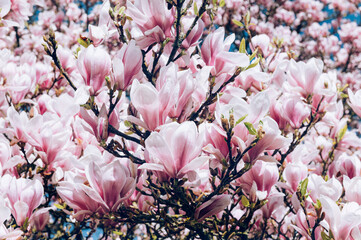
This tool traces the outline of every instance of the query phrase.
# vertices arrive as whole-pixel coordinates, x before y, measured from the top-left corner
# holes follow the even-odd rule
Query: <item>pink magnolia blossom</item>
[[[351,91],[353,90],[348,89],[348,93],[349,99],[348,103],[354,112],[359,116],[361,116],[361,90],[358,90],[355,94]]]
[[[299,209],[297,212],[296,216],[295,225],[291,225],[295,230],[299,232],[302,236],[309,240],[311,240],[312,239],[309,232],[309,224],[311,228],[313,228],[315,224],[315,217],[311,216],[313,215],[307,217],[302,209]],[[320,227],[319,227],[315,229],[315,235],[316,237],[319,233],[320,235]]]
[[[6,227],[3,223],[0,223],[0,238],[3,239],[12,240],[16,240],[21,239],[21,238],[23,234],[23,230],[22,232],[19,228],[15,229],[14,230],[11,226],[10,228]]]
[[[112,163],[102,166],[100,166],[93,161],[88,165],[88,166],[85,172],[90,185],[94,189],[95,189],[104,201],[108,208],[112,211],[116,211],[122,202],[131,196],[131,195],[135,189],[135,180],[130,171],[118,161],[113,161]]]
[[[258,67],[255,67],[241,72],[241,74],[237,77],[236,78],[236,82],[242,89],[247,90],[251,88],[252,87],[257,90],[260,91],[264,88],[264,84],[268,82],[270,78],[269,79],[269,74],[259,71]]]
[[[195,89],[195,80],[192,75],[190,71],[178,71],[178,67],[173,62],[167,66],[162,68],[160,72],[159,76],[157,80],[156,87],[159,90],[166,88],[172,85],[173,89],[174,89],[172,98],[173,97],[175,102],[169,113],[169,117],[178,118],[182,121],[184,119],[189,115],[191,110],[192,100],[191,96]]]
[[[284,104],[284,111],[283,111],[285,118],[289,123],[291,127],[295,129],[300,127],[303,121],[304,120],[309,116],[310,112],[309,108],[301,101],[297,98],[288,98]]]
[[[300,98],[295,96],[284,95],[278,99],[273,101],[270,108],[270,114],[273,119],[277,122],[281,130],[289,131],[290,127],[294,129],[300,128],[304,120],[309,116],[311,112],[310,107],[303,102]]]
[[[226,133],[222,128],[215,124],[206,123],[201,125],[202,128],[204,128],[205,138],[204,144],[207,145],[202,149],[205,151],[214,155],[219,161],[228,156],[229,152],[228,148],[227,143],[225,140],[226,136]]]
[[[35,227],[37,231],[42,231],[50,220],[50,215],[49,210],[54,210],[55,207],[50,207],[48,208],[42,208],[34,212],[30,219],[29,220],[30,226],[34,226]]]
[[[143,121],[139,120],[139,119],[132,116],[128,116],[128,120],[133,122],[149,130],[154,130],[165,123],[168,115],[174,105],[175,101],[174,95],[173,95],[175,91],[174,87],[171,87],[171,82],[167,82],[159,91],[150,83],[144,83],[140,84],[138,81],[134,81],[131,88],[130,95],[132,103],[137,111],[139,112],[142,117]]]
[[[304,96],[314,93],[315,87],[322,73],[323,67],[323,62],[317,59],[313,58],[306,63],[302,62],[295,62],[292,58],[289,64],[289,70],[290,76],[288,79],[288,83],[294,88],[298,91]]]
[[[57,50],[57,53],[61,64],[64,70],[69,74],[71,74],[76,68],[76,61],[71,51],[65,48],[60,45]]]
[[[209,157],[200,156],[202,144],[202,137],[198,131],[196,125],[192,122],[187,121],[180,124],[176,123],[172,123],[162,126],[159,132],[154,132],[145,140],[145,159],[147,163],[143,164],[140,168],[154,171],[158,171],[165,174],[167,177],[179,179],[185,177],[187,177],[190,182],[195,181],[198,177],[197,171],[205,164]]]
[[[103,86],[105,82],[105,77],[110,74],[111,64],[111,60],[109,55],[106,51],[99,47],[95,48],[94,46],[90,45],[89,47],[81,51],[79,55],[77,63],[78,69],[84,81],[85,85],[90,86],[90,95],[97,95]]]
[[[235,38],[234,34],[230,35],[224,40],[225,33],[223,26],[211,34],[208,35],[203,42],[201,49],[202,58],[207,66],[213,66],[212,74],[217,76],[223,73],[227,73],[231,75],[235,71],[236,67],[245,67],[249,65],[249,60],[246,54],[230,52],[228,51]]]
[[[79,220],[79,221],[83,220],[86,216],[96,212],[104,214],[107,210],[107,206],[96,190],[90,187],[83,184],[72,181],[62,181],[57,188],[58,195],[74,210],[75,216],[74,214],[75,219]]]
[[[6,206],[7,204],[5,200],[1,195],[0,197],[0,239],[4,239],[15,240],[20,239],[23,233],[19,228],[15,229],[11,228],[7,228],[4,223],[5,221],[10,220],[11,210]]]
[[[352,202],[356,202],[361,205],[361,193],[360,189],[361,185],[361,177],[355,177],[351,179],[347,176],[344,176],[343,179],[343,183],[345,190],[345,199],[348,201]]]
[[[261,160],[257,160],[250,170],[245,173],[241,178],[237,180],[238,184],[242,187],[243,191],[249,195],[252,201],[255,201],[257,198],[261,200],[267,198],[270,193],[271,189],[275,184],[279,178],[279,174],[278,169],[276,163],[272,162],[266,162]]]
[[[271,41],[269,37],[265,34],[259,34],[261,35],[254,36],[251,41],[252,41],[253,47],[257,48],[258,47],[261,51],[262,52],[264,57],[265,57],[269,56],[271,52],[270,49],[270,43]]]
[[[20,113],[18,113],[13,107],[9,107],[7,113],[8,119],[12,128],[14,128],[11,130],[7,129],[7,131],[11,131],[16,138],[20,141],[26,142],[30,138],[28,132],[31,127],[29,126],[33,126],[33,121],[34,123],[38,121],[37,118],[29,119],[24,111]]]
[[[195,217],[198,221],[202,221],[206,218],[211,216],[217,214],[222,211],[230,204],[231,200],[231,196],[226,194],[221,194],[223,195],[217,195],[213,197],[208,201],[204,203],[199,207],[196,209],[195,213]]]
[[[145,48],[154,43],[158,43],[164,40],[168,37],[171,37],[171,29],[174,22],[175,16],[174,7],[172,10],[168,10],[165,1],[159,0],[141,0],[139,1],[135,1],[134,5],[131,1],[127,1],[127,13],[133,20],[138,27],[142,31],[143,35],[136,40],[141,48]]]
[[[267,202],[261,209],[262,213],[265,218],[269,218],[272,216],[276,217],[279,214],[276,214],[277,212],[283,208],[284,194],[276,191],[271,191],[268,197]]]
[[[112,73],[111,77],[112,83],[118,90],[126,90],[132,83],[133,79],[141,79],[143,75],[142,70],[142,60],[143,62],[142,54],[139,48],[135,45],[135,41],[131,41],[127,46],[127,44],[123,45],[121,49],[118,53],[113,60],[112,65]]]
[[[11,0],[1,0],[0,3],[0,10],[1,8],[0,14],[0,18],[2,18],[6,16],[9,12],[11,7]]]
[[[307,177],[308,171],[307,166],[301,163],[289,163],[291,164],[287,164],[287,165],[283,172],[283,177],[286,182],[286,184],[290,187],[293,192],[296,192],[298,187],[299,183]]]
[[[10,147],[8,142],[7,139],[0,139],[0,163],[2,167],[2,168],[6,168],[4,167],[10,162],[8,162],[11,157],[12,153],[11,151],[11,147]],[[1,176],[1,172],[0,174]]]
[[[27,68],[31,68],[29,65],[25,64],[25,65],[15,70],[20,71],[18,72],[25,71],[22,73],[18,73],[11,77],[9,76],[8,80],[7,89],[11,96],[12,100],[14,103],[18,103],[22,101],[26,95],[30,92],[33,85],[35,83],[33,77],[33,73],[31,70],[27,72]]]
[[[85,170],[86,181],[90,184],[88,186],[80,182],[73,176],[68,175],[65,180],[59,183],[59,187],[57,187],[57,192],[66,203],[73,208],[75,213],[74,217],[79,220],[81,220],[88,215],[95,213],[104,214],[112,211],[116,211],[122,202],[130,197],[135,188],[135,180],[130,171],[117,160],[114,161],[107,165],[99,165],[93,160],[91,159]]]
[[[205,25],[201,18],[196,24],[187,37],[182,43],[182,46],[187,49],[188,48],[197,44],[197,43],[200,39],[202,36]],[[182,18],[183,23],[185,32],[187,32],[193,22],[193,18],[189,17],[184,17],[186,18]]]
[[[355,155],[349,155],[345,153],[342,153],[337,159],[337,161],[335,161],[330,165],[329,170],[329,174],[335,176],[340,174],[348,177],[351,179],[355,177],[359,177],[361,174],[361,163],[358,156],[354,154]]]
[[[103,104],[99,112],[99,116],[94,116],[94,114],[89,114],[86,110],[82,108],[80,111],[81,118],[84,119],[87,124],[92,128],[90,129],[89,130],[88,126],[84,126],[85,130],[86,130],[91,133],[96,137],[98,141],[104,140],[106,141],[108,137],[108,128],[109,124],[114,124],[115,128],[118,124],[119,125],[117,121],[116,115],[114,112],[111,114],[109,120],[108,118],[108,114],[106,106]]]
[[[107,33],[107,29],[105,27],[101,26],[89,25],[89,38],[91,39],[94,46],[97,47],[103,42],[105,38]]]
[[[337,179],[333,178],[329,179],[327,182],[320,176],[315,174],[311,174],[308,178],[309,179],[307,189],[310,193],[311,200],[312,199],[315,203],[321,196],[325,196],[333,200],[333,201],[337,201],[341,196],[342,192],[342,186],[340,182]]]
[[[337,205],[335,201],[323,195],[320,199],[322,205],[322,209],[325,214],[325,219],[329,226],[329,228],[332,232],[336,240],[337,239],[350,239],[350,235],[353,228],[361,224],[361,208],[357,203],[353,202],[346,203],[341,210]]]
[[[264,131],[264,135],[257,143],[249,152],[247,161],[252,161],[256,159],[262,153],[267,150],[273,150],[285,147],[290,143],[290,139],[283,136],[282,136],[277,124],[272,118],[268,117],[267,117],[263,119],[262,120],[262,130]]]
[[[14,216],[18,225],[21,226],[23,225],[25,221],[31,217],[33,212],[41,203],[44,194],[44,190],[41,183],[38,179],[33,180],[21,178],[17,179],[7,174],[1,178],[1,185],[2,190],[6,195],[9,201],[9,207],[13,216]]]

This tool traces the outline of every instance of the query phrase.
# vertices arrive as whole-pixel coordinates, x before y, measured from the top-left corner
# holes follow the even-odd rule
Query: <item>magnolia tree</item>
[[[0,0],[0,239],[313,239],[361,239],[361,140],[358,135],[361,112],[360,67],[361,55],[361,28],[353,19],[360,17],[359,0],[278,0],[274,1],[204,0],[114,0],[101,2],[94,0]]]

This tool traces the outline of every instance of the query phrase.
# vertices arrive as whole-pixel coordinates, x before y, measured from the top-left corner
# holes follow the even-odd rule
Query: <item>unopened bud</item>
[[[229,123],[228,119],[224,118],[221,118],[221,120],[222,126],[225,131],[228,131],[229,129]]]
[[[53,29],[51,27],[49,30],[49,37],[54,39],[55,37],[55,33]]]
[[[234,113],[230,114],[229,121],[230,127],[233,128],[234,128],[235,123],[234,114],[232,114]]]
[[[114,12],[110,7],[109,12],[109,14],[112,19],[114,20]]]
[[[260,125],[257,131],[257,135],[259,139],[262,139],[264,137],[265,133],[265,131],[263,129],[261,125]]]
[[[210,172],[212,176],[217,176],[218,172],[218,170],[216,169],[210,168]]]

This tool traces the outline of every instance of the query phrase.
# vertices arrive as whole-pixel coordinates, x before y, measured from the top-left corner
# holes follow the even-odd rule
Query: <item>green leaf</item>
[[[133,37],[132,36],[129,30],[130,29],[125,29],[126,35],[129,40]]]
[[[81,38],[78,38],[77,40],[79,44],[86,48],[90,45],[88,42]]]
[[[194,9],[194,13],[197,17],[199,13],[198,11],[198,8],[196,2],[194,2],[194,7],[193,5]]]
[[[126,6],[121,6],[123,7],[120,7],[118,11],[118,15],[122,15],[124,12],[126,8],[124,7]]]
[[[119,236],[123,236],[123,233],[119,231],[113,231],[113,233]]]
[[[246,49],[245,40],[246,39],[242,38],[239,48],[239,52],[242,53],[246,53]]]
[[[23,224],[22,229],[24,229],[24,230],[28,228],[29,224],[29,219],[27,216]]]
[[[339,132],[337,136],[337,142],[340,142],[342,140],[345,135],[347,131],[347,124],[345,124],[345,125]]]
[[[248,130],[251,135],[256,135],[257,133],[256,129],[253,127],[252,123],[246,122],[244,122],[244,124]]]
[[[125,126],[129,128],[132,127],[132,123],[126,120],[125,119],[124,124]]]
[[[225,5],[225,0],[221,0],[219,4],[219,7],[224,7]]]
[[[252,53],[253,54],[249,56],[249,60],[252,61],[255,57],[258,52],[258,48],[256,48],[256,50]]]
[[[247,25],[250,21],[250,11],[247,11],[246,17]]]
[[[307,178],[301,182],[300,193],[301,191],[301,196],[305,196],[307,190],[308,182],[308,178]]]
[[[330,240],[330,237],[323,231],[322,230],[321,235],[322,240]]]
[[[344,99],[344,98],[348,98],[349,97],[348,94],[342,93],[341,92],[340,97]]]
[[[243,194],[241,200],[241,201],[244,207],[248,207],[250,204],[248,198],[247,200],[247,196],[246,198]]]
[[[59,209],[63,209],[66,207],[64,206],[56,203],[53,205]]]
[[[240,21],[233,19],[232,22],[236,25],[240,27],[244,27],[244,26]]]
[[[253,68],[253,67],[257,66],[260,61],[260,58],[257,58],[254,62],[247,67],[246,70]]]
[[[246,115],[245,115],[236,121],[236,125],[237,125],[245,119],[248,115],[247,113]]]

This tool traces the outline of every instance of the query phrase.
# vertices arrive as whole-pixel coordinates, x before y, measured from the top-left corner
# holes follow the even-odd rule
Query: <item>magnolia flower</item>
[[[348,89],[348,94],[349,98],[348,103],[349,105],[356,114],[361,117],[361,90],[359,90],[354,94],[351,89]]]
[[[178,118],[182,121],[189,115],[191,110],[192,100],[191,96],[195,89],[195,80],[192,75],[190,70],[182,71],[178,71],[178,65],[172,63],[167,66],[162,68],[156,83],[156,87],[159,91],[164,88],[164,89],[170,86],[174,89],[172,96],[175,102],[171,109],[170,108],[169,116],[174,118]]]
[[[283,172],[283,177],[286,182],[287,186],[294,192],[296,192],[298,187],[299,183],[306,178],[308,173],[308,169],[307,166],[301,163],[288,163],[286,167]]]
[[[154,130],[165,123],[168,115],[175,103],[175,98],[173,97],[175,90],[170,81],[165,84],[159,91],[150,83],[140,84],[137,80],[133,82],[130,93],[132,103],[136,109],[140,114],[142,116],[142,120],[132,116],[128,116],[128,120],[133,122],[149,130]]]
[[[192,122],[187,121],[180,124],[176,123],[172,123],[162,126],[159,132],[154,132],[145,140],[145,159],[147,163],[143,164],[139,169],[144,169],[161,172],[169,178],[173,178],[180,179],[186,176],[190,182],[194,182],[198,177],[197,171],[205,164],[209,157],[200,156],[202,144],[202,137],[198,132],[196,125]]]
[[[116,85],[116,89],[122,90],[126,90],[132,83],[133,79],[141,79],[143,74],[142,69],[142,62],[143,60],[141,51],[139,47],[135,45],[135,41],[130,41],[129,45],[124,44],[119,52],[113,60],[112,67],[113,70],[111,75],[112,85]]]
[[[356,202],[359,204],[361,204],[361,177],[355,177],[351,179],[347,176],[344,176],[343,181],[343,183],[345,191],[345,199],[348,201],[352,202]]]
[[[0,15],[0,19],[4,17],[9,13],[11,6],[11,0],[0,0],[0,10],[1,8]]]
[[[340,197],[342,193],[342,186],[340,182],[335,178],[330,178],[327,182],[320,176],[315,174],[311,174],[308,178],[309,179],[307,189],[308,192],[310,192],[310,196],[311,198],[314,202],[322,196],[325,196],[333,200],[333,201],[337,201]]]
[[[257,160],[250,170],[243,174],[241,178],[237,179],[238,184],[239,184],[247,195],[249,195],[252,201],[256,201],[256,197],[261,200],[267,198],[270,193],[271,189],[275,184],[279,178],[279,174],[278,169],[276,163],[272,162],[266,162],[261,160]]]
[[[90,86],[90,95],[97,95],[103,86],[105,82],[105,77],[110,74],[111,64],[111,60],[109,55],[106,51],[99,47],[95,48],[92,44],[90,46],[80,52],[77,63],[78,69],[84,81],[85,85]]]
[[[105,140],[105,142],[108,137],[108,130],[109,120],[108,118],[106,106],[103,104],[99,112],[99,116],[90,115],[83,107],[80,111],[81,116],[85,121],[91,128],[90,130],[88,126],[84,126],[85,130],[86,130],[91,133],[96,137],[98,141]],[[115,123],[116,119],[114,118],[114,114],[112,114],[110,120],[111,118],[111,122]]]
[[[288,83],[294,88],[301,92],[305,97],[310,94],[314,93],[315,87],[322,73],[323,67],[323,63],[320,59],[311,58],[307,63],[301,62],[297,62],[291,59],[288,68],[290,76],[288,79]]]
[[[174,8],[172,10],[168,10],[167,7],[166,2],[162,0],[141,0],[137,1],[136,0],[134,4],[128,0],[127,3],[127,9],[126,13],[131,17],[143,34],[144,35],[136,39],[141,48],[145,48],[149,46],[153,43],[158,43],[166,39],[166,37],[171,37],[171,29],[175,19]]]
[[[320,200],[322,207],[322,209],[325,214],[325,220],[328,224],[329,230],[332,230],[335,240],[350,239],[351,230],[360,224],[361,224],[361,208],[357,203],[353,202],[346,203],[341,210],[335,201],[325,196],[321,196]]]
[[[1,189],[6,195],[9,201],[8,205],[10,209],[12,214],[15,218],[16,222],[19,226],[22,226],[26,220],[32,216],[33,212],[41,203],[44,194],[44,190],[41,183],[38,179],[33,180],[21,178],[17,179],[17,178],[7,174],[2,177],[0,181],[1,185]]]
[[[232,44],[235,39],[235,35],[233,34],[229,36],[224,40],[224,29],[222,26],[212,33],[207,36],[203,42],[201,49],[202,58],[207,66],[213,66],[212,74],[217,76],[223,73],[227,73],[231,74],[235,71],[236,67],[245,67],[249,65],[249,59],[247,55],[243,53],[239,53],[229,52],[230,45]]]
[[[223,195],[218,195],[214,196],[209,200],[196,209],[194,217],[200,222],[204,220],[206,218],[213,215],[217,214],[222,211],[230,204],[231,200],[231,196],[226,194],[221,194]]]
[[[79,183],[76,179],[69,176],[66,180],[59,183],[59,187],[57,187],[57,192],[68,205],[74,209],[75,213],[74,217],[79,220],[83,220],[85,216],[95,213],[103,214],[108,212],[115,211],[118,209],[122,202],[129,198],[135,189],[135,180],[128,168],[124,166],[117,160],[115,160],[109,164],[99,165],[93,160],[88,165],[85,170],[86,179],[89,184]]]

